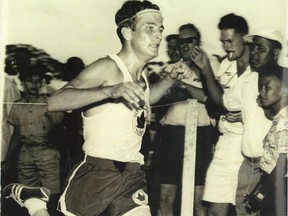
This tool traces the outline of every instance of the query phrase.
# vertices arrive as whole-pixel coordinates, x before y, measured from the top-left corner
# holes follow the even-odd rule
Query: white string
[[[176,102],[167,104],[157,105],[151,106],[151,108],[155,108],[160,107],[169,106],[177,104],[187,103],[190,101],[178,101],[180,102]]]
[[[33,105],[44,106],[48,104],[46,103],[33,103],[17,102],[3,102],[3,104],[12,105]],[[174,105],[177,104],[186,103],[189,101],[181,101],[177,102],[165,104],[150,106],[152,108],[162,107]]]
[[[18,102],[3,102],[3,104],[12,105],[16,104],[17,105],[41,105],[39,106],[47,105],[47,103],[32,103]]]

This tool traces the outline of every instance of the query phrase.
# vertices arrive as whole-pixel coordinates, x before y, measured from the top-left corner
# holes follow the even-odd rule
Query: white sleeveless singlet
[[[105,109],[98,114],[91,116],[85,117],[82,112],[83,124],[83,132],[85,141],[83,145],[84,153],[90,156],[95,157],[114,160],[124,162],[134,162],[144,164],[144,158],[140,151],[142,141],[142,137],[146,128],[149,104],[147,104],[149,93],[148,81],[143,73],[142,76],[146,83],[147,87],[145,91],[146,95],[146,105],[140,109],[129,109],[125,104],[115,100],[115,102],[106,103],[99,106],[105,106]],[[131,76],[127,68],[122,61],[116,54],[108,55],[117,65],[122,72],[124,77],[123,82],[133,81]]]

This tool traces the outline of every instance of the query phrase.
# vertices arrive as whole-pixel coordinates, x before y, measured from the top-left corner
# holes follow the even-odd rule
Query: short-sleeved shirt
[[[48,139],[49,134],[55,125],[60,123],[63,119],[63,112],[48,112],[47,107],[47,98],[40,96],[35,103],[29,102],[27,98],[20,99],[13,104],[11,111],[8,117],[8,122],[12,125],[19,127],[20,131],[20,141],[27,143],[38,143],[50,141]]]
[[[237,71],[237,61],[229,61],[228,59],[224,59],[221,64],[219,70],[214,72],[215,76],[219,83],[222,87],[224,91],[223,98],[223,102],[228,111],[241,111],[242,99],[241,91],[242,79],[245,75],[251,73],[249,66],[242,75],[238,78]],[[221,133],[229,132],[237,134],[243,134],[243,126],[242,122],[237,122],[231,123],[222,119],[219,123],[219,129]]]
[[[186,123],[186,119],[187,103],[183,101],[183,103],[177,103],[171,106],[168,111],[166,115],[161,121],[162,124],[167,125],[179,125],[184,126]],[[198,103],[197,106],[197,126],[199,127],[204,126],[208,126],[212,123],[213,124],[215,124],[215,120],[210,118],[208,114],[204,104]],[[200,89],[203,89],[202,81],[200,77],[200,74],[198,74],[194,71],[193,70],[192,76],[188,79],[184,79],[182,80],[183,82]],[[219,64],[215,59],[211,58],[209,60],[213,71],[217,71],[219,67]],[[170,73],[172,71],[174,64],[169,64],[164,70]]]
[[[272,125],[269,132],[266,136],[264,140],[264,144],[263,147],[264,149],[260,164],[261,169],[265,171],[266,173],[270,174],[275,167],[280,153],[288,153],[288,106],[282,108],[278,114],[274,117]]]

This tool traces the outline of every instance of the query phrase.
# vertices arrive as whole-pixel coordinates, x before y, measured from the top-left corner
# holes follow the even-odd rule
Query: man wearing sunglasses
[[[178,44],[179,46],[183,46],[185,44],[192,44],[194,43],[199,44],[200,40],[201,39],[197,37],[193,37],[193,36],[191,37],[183,38],[179,38],[178,40]]]

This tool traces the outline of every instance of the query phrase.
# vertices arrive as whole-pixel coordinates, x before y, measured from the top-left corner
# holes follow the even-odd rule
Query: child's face
[[[282,82],[276,77],[272,75],[273,76],[264,76],[260,78],[259,77],[258,91],[259,89],[261,103],[263,107],[272,106],[277,104],[280,103],[282,95]]]
[[[24,82],[24,86],[26,90],[26,93],[32,95],[38,95],[39,93],[39,89],[41,88],[42,84],[42,80],[39,75],[34,75],[31,77],[27,77],[25,81]]]

